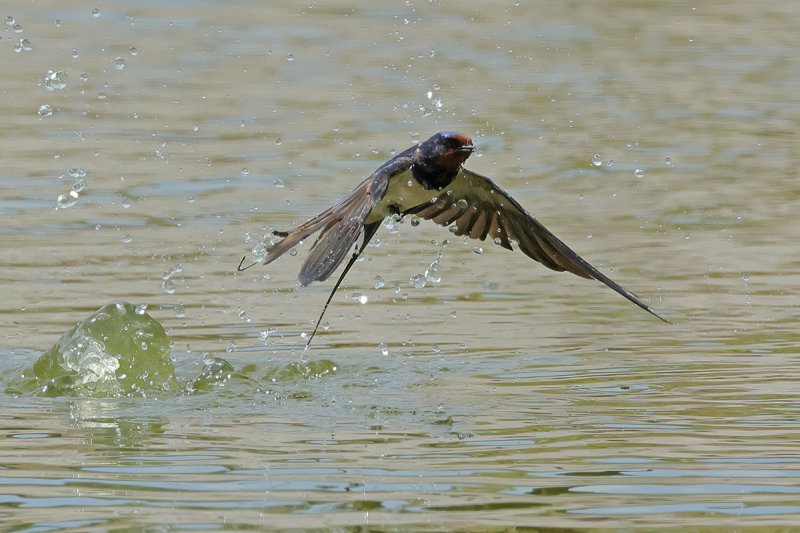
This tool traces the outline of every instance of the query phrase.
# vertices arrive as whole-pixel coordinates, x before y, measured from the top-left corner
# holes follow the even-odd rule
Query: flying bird
[[[427,140],[400,153],[382,165],[338,203],[291,231],[273,231],[274,235],[283,238],[271,247],[263,264],[268,264],[314,233],[320,232],[300,270],[299,281],[302,286],[327,279],[344,260],[354,243],[362,236],[361,243],[355,249],[333,288],[305,348],[310,344],[333,296],[345,276],[386,217],[392,215],[414,215],[443,226],[453,226],[454,234],[481,240],[488,239],[511,251],[515,245],[527,256],[555,271],[567,271],[584,278],[593,279],[601,282],[639,307],[663,321],[669,323],[635,295],[600,272],[549,231],[514,199],[488,178],[464,168],[463,164],[475,149],[469,136],[447,131],[435,134]],[[236,270],[242,271],[258,263],[243,267],[244,257]]]

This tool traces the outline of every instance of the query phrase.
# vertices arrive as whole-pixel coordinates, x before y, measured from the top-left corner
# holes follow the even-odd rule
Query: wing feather
[[[351,194],[324,228],[315,242],[301,268],[299,276],[300,283],[304,286],[314,281],[321,281],[327,279],[331,274],[342,262],[361,232],[364,221],[374,206],[371,195]]]
[[[301,268],[299,279],[300,283],[305,286],[314,281],[324,281],[342,263],[348,251],[358,238],[367,217],[386,192],[392,168],[384,165],[359,185],[338,203],[300,226],[288,232],[274,232],[284,238],[269,249],[264,264],[270,263],[313,233],[320,232]]]
[[[470,238],[484,240],[489,230],[489,226],[486,223],[486,211],[476,209],[476,216],[474,217],[470,228],[468,234]]]
[[[570,272],[581,277],[598,280],[641,308],[666,321],[630,292],[606,276],[581,257],[547,229],[515,200],[488,178],[462,168],[457,177],[441,192],[433,203],[425,203],[407,210],[406,214],[415,214],[422,218],[432,220],[438,224],[448,225],[457,220],[456,235],[466,235],[472,238],[483,240],[488,236],[505,248],[512,250],[512,241],[526,255],[553,270]],[[460,200],[464,200],[471,209],[477,209],[477,214],[470,217],[468,223],[462,222],[463,208],[457,207]]]

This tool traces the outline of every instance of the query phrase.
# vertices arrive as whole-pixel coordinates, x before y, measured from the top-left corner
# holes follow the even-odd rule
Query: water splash
[[[174,388],[175,384],[168,336],[160,324],[145,313],[141,313],[130,303],[116,302],[105,305],[65,332],[50,350],[41,356],[30,370],[24,372],[12,385],[17,390],[50,396],[62,395],[110,397],[144,394],[148,391],[156,390],[165,391]]]

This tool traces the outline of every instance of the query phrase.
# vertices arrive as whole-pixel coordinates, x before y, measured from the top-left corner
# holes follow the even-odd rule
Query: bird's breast
[[[386,192],[364,222],[369,223],[378,221],[392,214],[404,212],[423,203],[429,203],[442,192],[435,189],[426,189],[415,179],[410,169],[389,178]]]

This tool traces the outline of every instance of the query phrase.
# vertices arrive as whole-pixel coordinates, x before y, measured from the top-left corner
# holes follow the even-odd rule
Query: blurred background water
[[[800,4],[793,2],[444,2],[410,1],[196,2],[174,1],[10,2],[0,8],[0,111],[0,279],[0,383],[5,389],[73,324],[112,300],[140,304],[167,329],[179,378],[197,377],[211,357],[224,358],[236,371],[207,390],[120,398],[50,397],[6,391],[2,396],[0,524],[18,531],[305,528],[492,531],[521,525],[550,529],[782,529],[800,522],[797,251]],[[580,254],[677,323],[664,325],[596,282],[548,271],[520,254],[456,237],[430,224],[384,227],[333,301],[311,351],[301,350],[333,282],[298,289],[295,279],[307,247],[268,266],[235,274],[237,262],[274,229],[286,229],[325,209],[396,152],[443,129],[471,135],[478,148],[466,166],[494,179]]]

